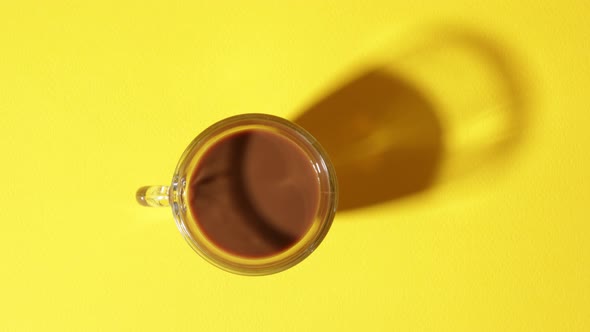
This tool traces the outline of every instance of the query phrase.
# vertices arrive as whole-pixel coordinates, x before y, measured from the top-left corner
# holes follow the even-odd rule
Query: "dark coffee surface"
[[[189,199],[191,212],[200,228],[212,242],[225,251],[245,257],[262,257],[274,255],[292,246],[304,236],[311,226],[319,204],[319,179],[311,161],[301,149],[289,140],[274,133],[260,130],[248,130],[227,137],[209,148],[196,166],[189,188]]]

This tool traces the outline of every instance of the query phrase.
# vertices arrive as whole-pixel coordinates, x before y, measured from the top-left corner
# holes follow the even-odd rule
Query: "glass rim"
[[[335,171],[327,153],[316,139],[303,128],[288,120],[277,116],[259,113],[247,113],[226,118],[215,123],[207,128],[194,138],[184,151],[178,163],[174,173],[170,190],[170,203],[177,226],[187,242],[199,255],[210,263],[224,270],[241,275],[266,275],[276,273],[287,269],[299,263],[311,254],[324,239],[331,226],[336,212],[338,200],[338,185]],[[283,137],[288,139],[306,152],[313,163],[320,182],[320,193],[318,209],[312,224],[304,236],[299,239],[294,245],[276,254],[259,258],[248,258],[227,252],[206,238],[205,234],[199,229],[196,221],[186,203],[188,193],[187,186],[190,181],[191,171],[207,149],[221,139],[236,132],[254,128],[264,128],[278,133]]]

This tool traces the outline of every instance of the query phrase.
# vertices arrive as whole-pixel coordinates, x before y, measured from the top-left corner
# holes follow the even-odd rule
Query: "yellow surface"
[[[227,3],[220,1],[3,1],[0,5],[0,133],[2,204],[0,211],[0,330],[270,331],[590,331],[590,180],[590,116],[589,7],[586,1],[498,1],[475,3],[467,1],[255,1]],[[241,277],[218,270],[194,254],[176,230],[170,210],[142,208],[135,203],[134,190],[144,184],[167,184],[181,152],[194,136],[211,123],[231,115],[248,112],[270,113],[294,119],[377,63],[402,76],[433,106],[429,111],[442,124],[433,139],[445,138],[436,155],[436,176],[411,194],[395,191],[394,174],[386,174],[376,190],[395,199],[369,203],[354,192],[343,193],[347,203],[321,247],[299,266],[269,277]],[[420,144],[420,127],[400,126],[401,133],[380,130],[369,140],[376,151],[350,148],[347,155],[370,176],[389,160],[362,156],[362,152],[378,156],[401,134],[409,144]],[[333,118],[364,129],[363,115],[353,120],[346,112]],[[349,188],[363,186],[346,174]],[[473,111],[477,121],[468,121],[468,111]],[[481,58],[493,57],[492,66]]]

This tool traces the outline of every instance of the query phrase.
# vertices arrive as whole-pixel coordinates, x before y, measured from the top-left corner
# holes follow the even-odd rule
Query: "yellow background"
[[[19,330],[292,331],[320,330],[431,331],[590,331],[590,219],[587,211],[590,194],[590,119],[589,4],[584,1],[394,1],[206,1],[24,1],[0,3],[0,195],[0,330]],[[527,109],[526,125],[518,128],[519,139],[510,152],[493,150],[493,138],[507,126],[491,130],[466,159],[489,160],[493,165],[470,167],[467,173],[448,167],[443,179],[414,195],[339,213],[323,245],[303,263],[283,273],[265,277],[241,277],[218,270],[196,255],[177,232],[170,210],[138,207],[133,194],[143,184],[167,184],[183,149],[203,128],[227,116],[250,112],[262,112],[292,118],[379,58],[406,52],[404,73],[424,78],[417,86],[436,90],[437,86],[427,86],[430,58],[413,57],[414,40],[431,30],[434,36],[451,25],[455,31],[497,41],[501,56],[513,65]],[[464,144],[459,137],[445,155],[452,166],[467,163],[451,159]],[[476,132],[456,114],[446,123],[461,124],[454,131]],[[454,73],[439,87],[464,89],[453,83]],[[461,96],[449,94],[446,101],[461,106]],[[495,86],[484,78],[480,86]]]

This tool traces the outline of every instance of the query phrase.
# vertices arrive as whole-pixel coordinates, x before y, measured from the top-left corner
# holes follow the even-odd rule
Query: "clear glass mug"
[[[139,203],[144,206],[157,207],[171,207],[178,228],[189,245],[203,258],[219,268],[238,274],[247,275],[265,275],[279,272],[289,268],[300,262],[312,253],[325,237],[332,223],[337,207],[338,195],[336,174],[327,154],[320,145],[307,131],[286,119],[266,114],[244,114],[222,120],[209,127],[196,137],[185,150],[176,167],[170,186],[146,186],[138,189],[136,196]],[[319,195],[316,210],[311,225],[302,237],[289,247],[273,255],[261,257],[246,257],[228,251],[217,244],[204,232],[189,205],[189,192],[195,176],[195,169],[208,150],[223,140],[239,133],[252,130],[263,131],[278,135],[292,143],[301,150],[311,163],[319,184]]]

